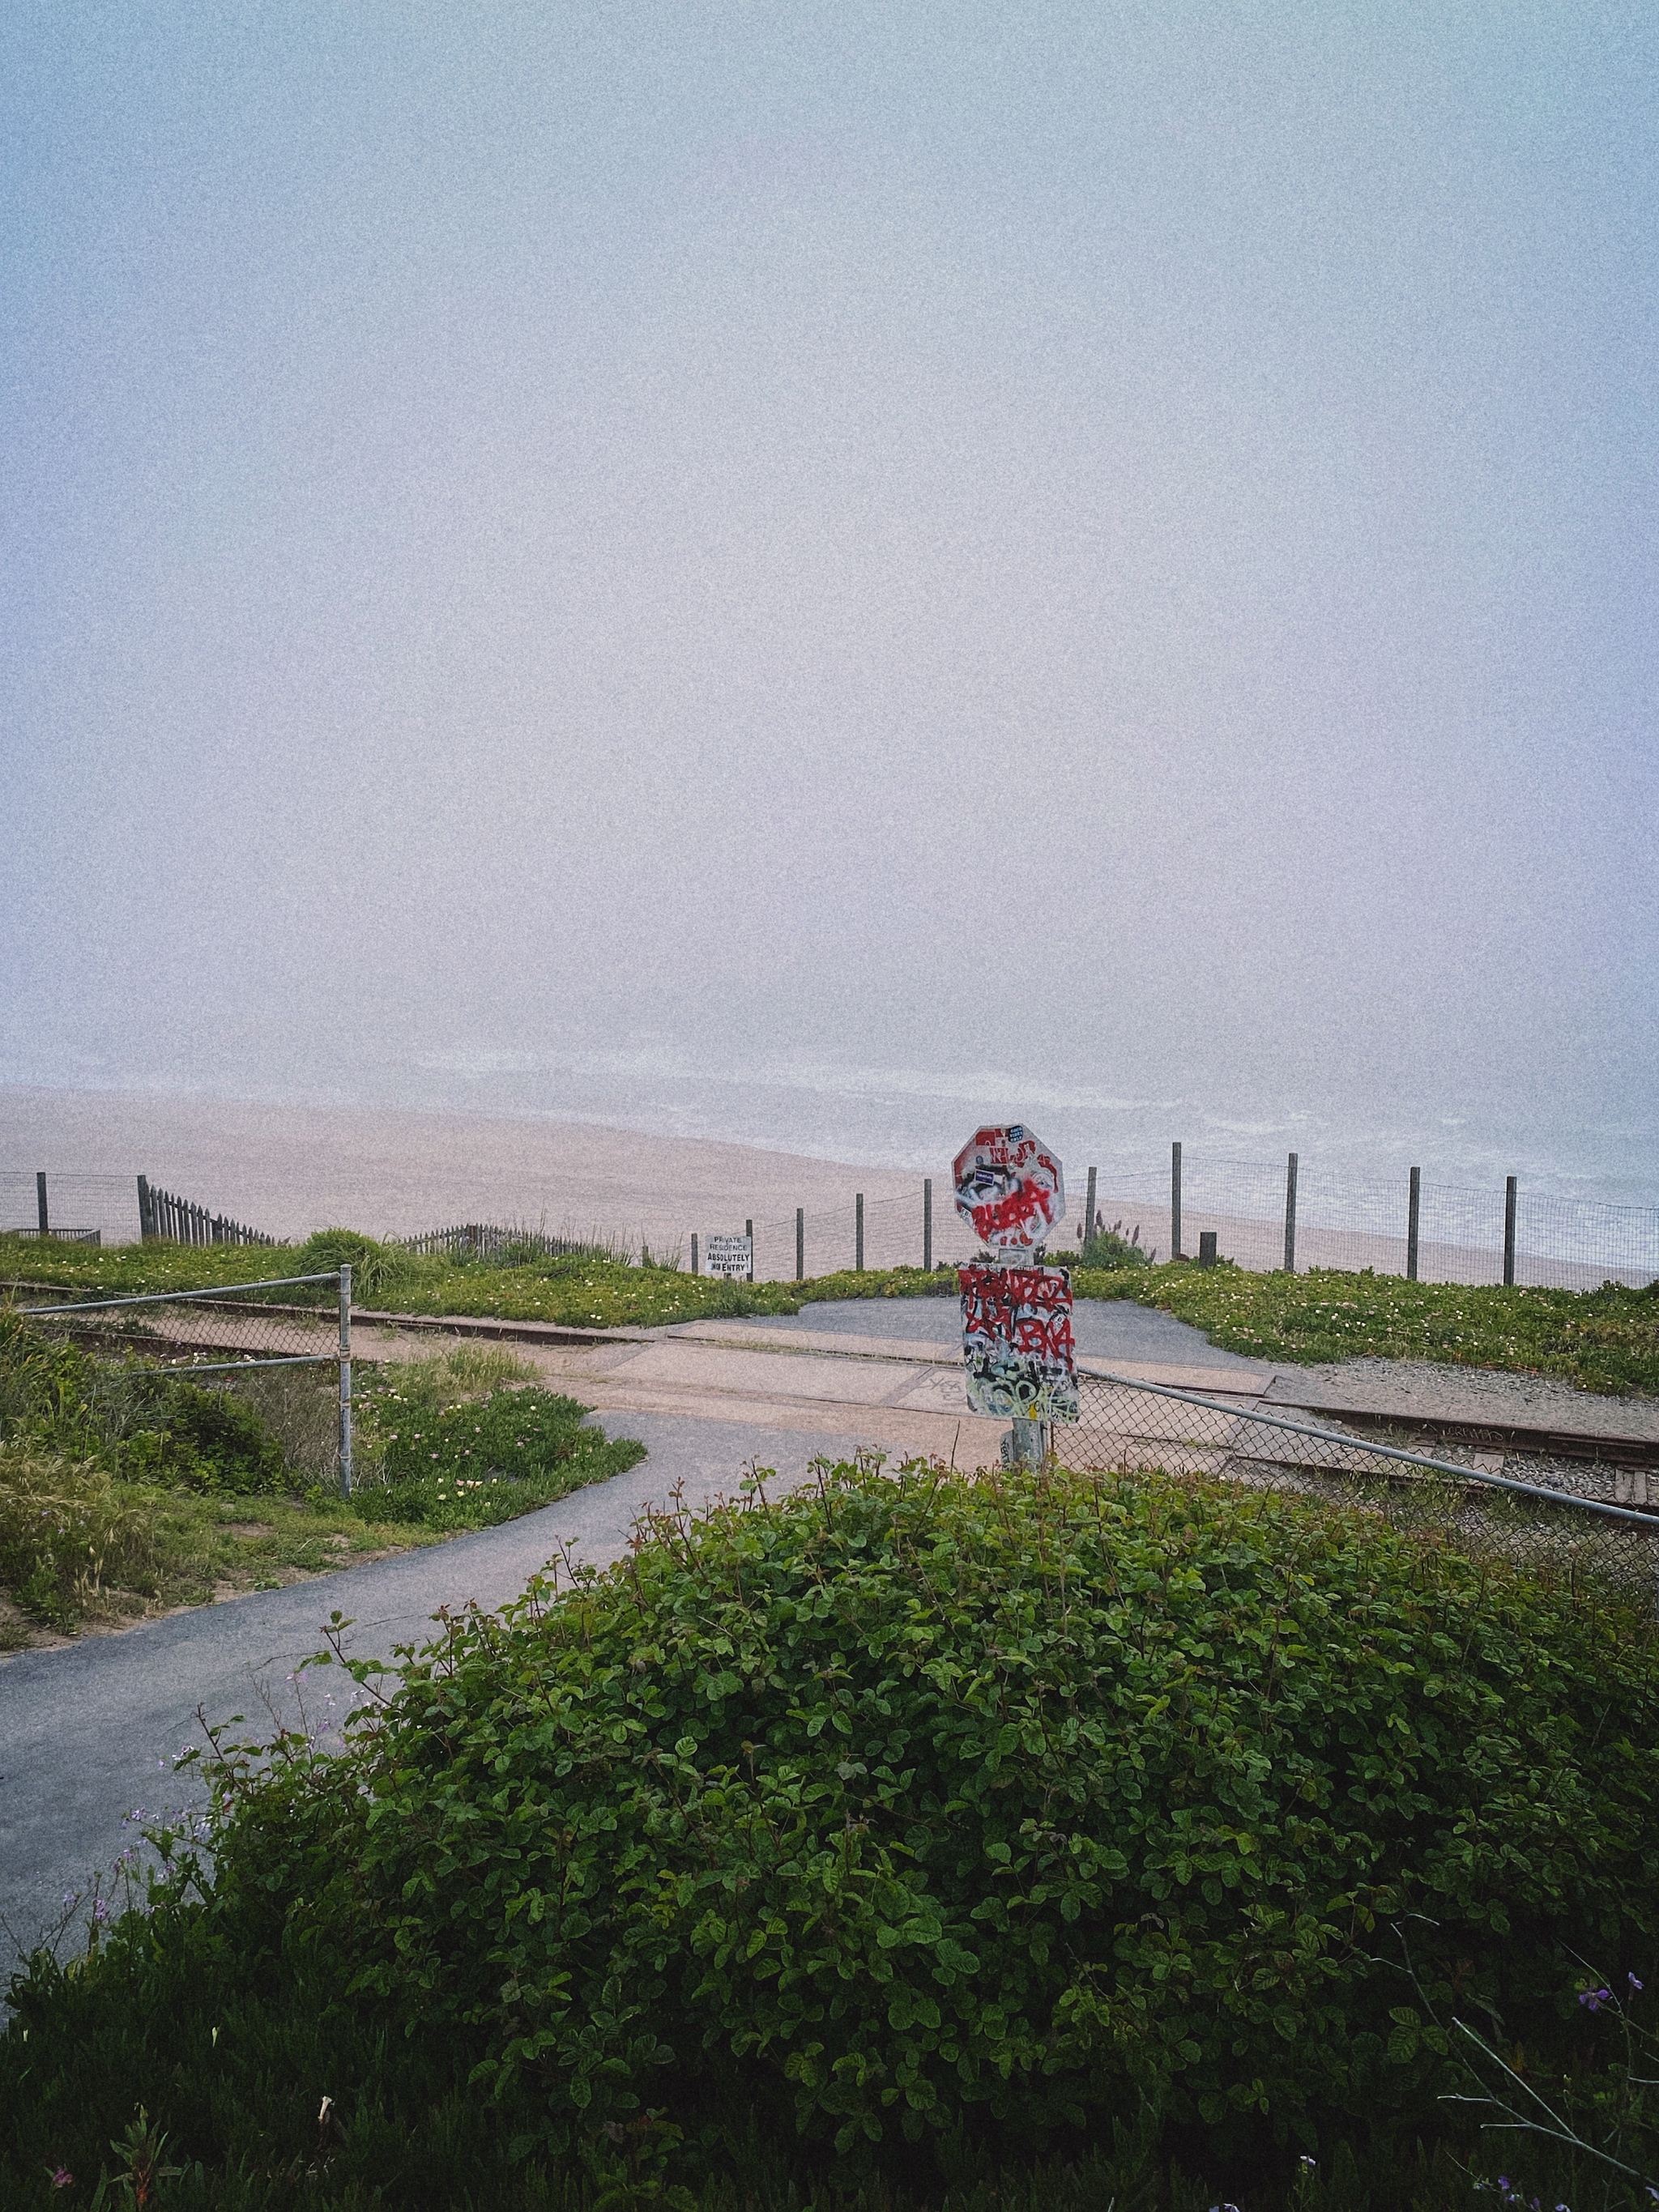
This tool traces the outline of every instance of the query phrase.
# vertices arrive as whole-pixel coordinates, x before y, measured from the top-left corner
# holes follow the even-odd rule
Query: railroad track
[[[1553,1429],[1518,1424],[1460,1419],[1322,1404],[1304,1409],[1318,1419],[1331,1420],[1364,1434],[1407,1437],[1489,1452],[1555,1460],[1576,1460],[1617,1469],[1659,1471],[1659,1437]]]

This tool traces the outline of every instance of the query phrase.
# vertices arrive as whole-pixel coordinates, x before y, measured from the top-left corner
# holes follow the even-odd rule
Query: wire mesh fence
[[[338,1376],[337,1478],[342,1492],[351,1494],[353,1452],[350,1326],[351,1271],[349,1266],[325,1273],[269,1279],[198,1292],[180,1291],[84,1301],[68,1295],[12,1308],[44,1333],[66,1338],[97,1358],[224,1383],[276,1371],[334,1366]]]
[[[1638,1287],[1659,1279],[1659,1208],[1606,1205],[1516,1190],[1510,1221],[1504,1189],[1484,1190],[1417,1181],[1415,1208],[1407,1176],[1389,1185],[1358,1183],[1300,1164],[1287,1222],[1287,1163],[1187,1157],[1177,1195],[1170,1169],[1090,1170],[1068,1179],[1069,1216],[1048,1247],[1052,1261],[1074,1257],[1085,1230],[1091,1181],[1095,1196],[1089,1227],[1114,1231],[1155,1260],[1199,1255],[1206,1236],[1214,1237],[1216,1255],[1253,1272],[1324,1267],[1416,1276],[1425,1281],[1494,1285],[1504,1280],[1506,1243],[1516,1285],[1593,1290],[1609,1279]],[[976,1256],[976,1238],[956,1212],[951,1185],[943,1176],[905,1196],[873,1200],[851,1194],[842,1205],[753,1223],[755,1279],[781,1280],[855,1270],[960,1264]],[[700,1233],[737,1232],[742,1223],[708,1222]]]
[[[1528,1455],[1465,1451],[1455,1446],[1434,1457],[1361,1436],[1297,1410],[1279,1414],[1107,1373],[1079,1373],[1080,1420],[1052,1431],[1060,1463],[1076,1470],[1162,1471],[1220,1476],[1263,1489],[1334,1498],[1384,1517],[1393,1527],[1440,1536],[1463,1549],[1504,1559],[1574,1582],[1591,1577],[1632,1594],[1659,1598],[1659,1472],[1594,1462],[1565,1465]]]
[[[75,1299],[71,1294],[15,1308],[39,1329],[67,1336],[102,1357],[139,1355],[162,1367],[198,1372],[233,1371],[251,1366],[337,1362],[341,1357],[341,1325],[337,1304],[310,1309],[296,1301],[307,1290],[338,1295],[339,1274],[332,1272],[196,1292],[185,1291],[89,1301]],[[290,1298],[278,1302],[276,1292],[288,1292]]]
[[[119,1243],[137,1242],[140,1232],[136,1177],[131,1176],[98,1173],[53,1173],[45,1176],[35,1170],[0,1170],[0,1234],[21,1235],[33,1240],[45,1231],[48,1241]]]
[[[1514,1279],[1517,1285],[1592,1290],[1608,1279],[1639,1286],[1659,1277],[1659,1208],[1614,1206],[1516,1189],[1512,1231],[1506,1222],[1506,1193],[1419,1180],[1414,1272],[1422,1280],[1476,1284],[1503,1281],[1506,1238],[1512,1238]],[[1296,1268],[1329,1267],[1403,1275],[1411,1271],[1413,1229],[1410,1178],[1403,1174],[1395,1183],[1355,1183],[1300,1162],[1295,1178],[1293,1257]],[[1188,1156],[1182,1176],[1182,1248],[1190,1256],[1205,1231],[1216,1233],[1218,1255],[1253,1271],[1285,1267],[1288,1164]],[[1167,1249],[1173,1243],[1170,1192],[1165,1188],[1158,1219]]]

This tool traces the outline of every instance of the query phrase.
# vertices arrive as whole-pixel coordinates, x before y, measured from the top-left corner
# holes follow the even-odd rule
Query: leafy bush
[[[123,1472],[137,1479],[176,1482],[198,1489],[237,1495],[291,1487],[282,1445],[257,1408],[228,1389],[208,1390],[179,1380],[168,1380],[157,1387],[155,1401],[155,1429],[138,1431],[126,1442],[119,1455]]]
[[[106,1475],[239,1494],[283,1486],[286,1476],[283,1447],[257,1407],[233,1389],[209,1390],[140,1363],[99,1361],[70,1343],[52,1340],[15,1315],[0,1310],[0,1437],[27,1440],[49,1456],[94,1462]]]
[[[641,2130],[688,2174],[713,2153],[711,2114],[892,2166],[964,2139],[1006,2157],[1109,2136],[1115,2120],[1200,2144],[1210,2170],[1279,2172],[1346,2134],[1400,2146],[1443,2125],[1448,2040],[1394,1965],[1389,1923],[1410,1922],[1421,1990],[1547,2051],[1577,2033],[1569,1953],[1609,1959],[1650,1980],[1659,1928],[1659,1656],[1651,1624],[1396,1536],[1358,1514],[1192,1480],[1012,1475],[979,1483],[921,1468],[825,1471],[817,1495],[660,1522],[626,1561],[556,1602],[538,1586],[501,1620],[471,1615],[404,1668],[344,1759],[314,1757],[300,1741],[220,1767],[216,1887],[167,1941],[217,1946],[279,2006],[328,1980],[361,2033],[378,2021],[413,2069],[447,2062],[495,2100],[520,2152],[605,2170]]]

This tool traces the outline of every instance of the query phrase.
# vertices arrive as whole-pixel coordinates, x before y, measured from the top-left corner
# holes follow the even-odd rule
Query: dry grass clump
[[[21,1442],[0,1445],[0,1579],[23,1610],[52,1627],[70,1632],[88,1616],[129,1614],[141,1610],[159,1588],[154,1521],[126,1486],[117,1483],[93,1462],[74,1462]]]

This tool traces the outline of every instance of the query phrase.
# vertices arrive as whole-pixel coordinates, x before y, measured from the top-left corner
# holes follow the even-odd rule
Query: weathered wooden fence
[[[137,1178],[141,1232],[143,1240],[167,1239],[185,1245],[274,1246],[280,1240],[224,1216],[210,1213],[207,1208],[157,1188],[142,1175]]]

